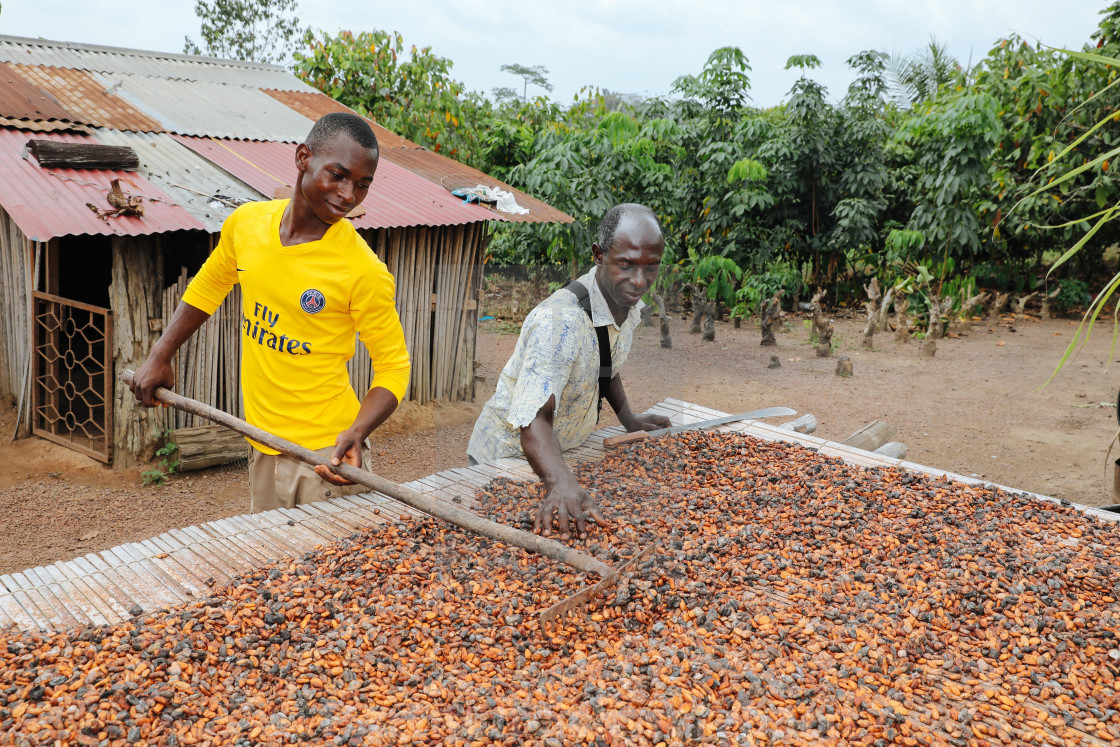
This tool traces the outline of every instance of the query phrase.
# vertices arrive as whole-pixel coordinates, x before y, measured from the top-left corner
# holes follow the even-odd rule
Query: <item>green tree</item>
[[[931,39],[926,48],[907,56],[889,58],[888,71],[891,79],[890,86],[892,97],[897,105],[908,107],[928,100],[937,94],[941,87],[959,79],[960,75],[960,65],[948,52],[948,47]]]
[[[533,85],[550,93],[554,88],[547,78],[548,70],[545,66],[527,66],[516,64],[503,64],[499,70],[523,78],[523,91],[520,98],[523,105],[527,100],[527,90],[529,85]],[[513,94],[512,98],[516,99],[516,92],[509,88],[497,88],[494,95],[501,100],[510,98],[509,93]]]
[[[476,93],[467,91],[451,74],[452,62],[433,53],[430,47],[417,48],[414,44],[407,51],[400,33],[375,30],[356,34],[344,30],[335,35],[322,31],[305,35],[306,51],[295,53],[295,72],[298,77],[349,107],[369,116],[386,128],[433,150],[471,165],[480,165],[480,139],[493,119],[490,104]]]
[[[188,36],[184,41],[184,53],[267,63],[279,63],[287,59],[304,33],[297,16],[297,0],[197,0],[195,7],[196,16],[201,20],[201,47]]]

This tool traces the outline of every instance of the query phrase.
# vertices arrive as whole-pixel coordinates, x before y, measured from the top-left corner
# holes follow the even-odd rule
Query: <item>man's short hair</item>
[[[635,203],[622,203],[611,208],[602,219],[599,226],[597,236],[597,242],[600,248],[604,253],[608,253],[613,245],[618,227],[623,217],[629,216],[640,217],[645,217],[653,221],[661,233],[661,227],[656,215],[651,209],[646,206]]]
[[[372,150],[375,155],[379,154],[379,146],[375,135],[368,123],[362,118],[355,114],[347,112],[332,112],[321,117],[313,126],[305,140],[305,144],[313,151],[325,143],[335,138],[340,134],[344,134],[360,146]]]

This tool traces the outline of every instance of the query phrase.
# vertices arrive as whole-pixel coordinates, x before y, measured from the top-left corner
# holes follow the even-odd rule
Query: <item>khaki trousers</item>
[[[281,508],[292,508],[299,505],[320,501],[339,496],[351,495],[370,491],[362,485],[336,486],[322,479],[315,473],[314,468],[292,457],[280,454],[274,455],[265,454],[252,448],[249,468],[249,480],[251,496],[251,512],[256,513]],[[370,468],[370,453],[368,447],[362,446],[362,463],[365,470]],[[329,459],[335,447],[331,446],[316,451]]]

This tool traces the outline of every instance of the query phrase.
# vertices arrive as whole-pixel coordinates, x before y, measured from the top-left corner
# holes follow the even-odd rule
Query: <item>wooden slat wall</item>
[[[34,288],[34,264],[35,252],[45,246],[29,241],[4,210],[0,207],[0,396],[17,400],[24,396],[24,417],[30,404],[27,376],[31,347],[30,327],[31,311],[31,293]],[[29,418],[21,421],[18,435],[30,434]]]

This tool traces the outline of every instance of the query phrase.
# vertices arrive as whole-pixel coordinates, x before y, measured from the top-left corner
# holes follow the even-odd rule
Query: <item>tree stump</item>
[[[868,300],[865,304],[867,316],[867,323],[863,331],[862,342],[862,347],[867,350],[873,349],[873,339],[876,329],[877,331],[880,311],[879,307],[880,289],[877,278],[873,277],[870,284],[864,287],[868,295]]]
[[[1025,319],[1025,307],[1037,294],[1037,292],[1033,292],[1029,294],[1021,297],[1016,300],[1015,311],[1015,321],[1018,323],[1022,323]]]
[[[962,304],[960,316],[961,320],[960,325],[962,329],[967,330],[971,329],[971,320],[974,310],[978,307],[986,304],[991,294],[982,292],[975,295],[965,300]]]
[[[954,300],[951,296],[942,298],[934,294],[926,297],[929,305],[928,314],[926,339],[935,340],[943,338],[948,322],[948,316]]]
[[[765,346],[774,346],[778,344],[775,337],[775,325],[779,322],[781,311],[781,305],[780,303],[781,291],[778,291],[767,301],[763,305],[760,319],[760,323],[762,334],[760,345]]]
[[[768,369],[776,369],[782,367],[778,356],[772,354],[770,362],[767,366]]]
[[[910,339],[911,329],[911,323],[908,315],[909,299],[904,296],[900,296],[895,300],[896,320],[895,339],[896,343],[908,343]]]
[[[693,304],[693,312],[689,334],[700,334],[702,331],[702,322],[703,314],[699,304]]]
[[[999,324],[1000,315],[1007,303],[1009,298],[1009,293],[998,293],[992,305],[989,309],[988,320],[990,324]]]
[[[705,306],[706,305],[700,292],[695,286],[690,286],[691,290],[690,297],[692,308],[692,317],[690,329],[690,334],[700,334],[702,331],[702,325]]]
[[[920,357],[927,358],[931,358],[935,357],[936,351],[936,341],[927,337],[922,340],[919,350]]]
[[[818,331],[818,344],[816,350],[817,357],[824,358],[830,357],[831,353],[831,341],[834,331],[833,323],[829,320],[824,320],[822,325]]]
[[[703,331],[701,341],[712,342],[715,340],[715,328],[714,324],[715,316],[714,310],[709,303],[709,305],[703,323]]]
[[[809,304],[809,309],[812,313],[812,333],[819,341],[823,327],[827,322],[824,315],[821,301],[827,293],[825,289],[818,288],[815,294],[813,295]]]
[[[889,329],[889,319],[888,314],[896,289],[895,285],[888,288],[883,296],[882,302],[879,307],[878,331],[886,333]]]
[[[732,324],[734,329],[740,329],[741,327],[742,318],[737,315],[732,318]]]
[[[1055,299],[1061,292],[1061,287],[1059,284],[1052,292],[1045,293],[1042,297],[1040,317],[1045,320],[1053,318],[1050,307],[1051,301]]]
[[[838,359],[835,375],[845,378],[853,376],[854,372],[853,365],[849,357],[845,356]]]
[[[660,347],[668,349],[672,348],[672,343],[670,335],[669,319],[667,307],[664,298],[651,289],[650,296],[657,306],[660,320]]]

